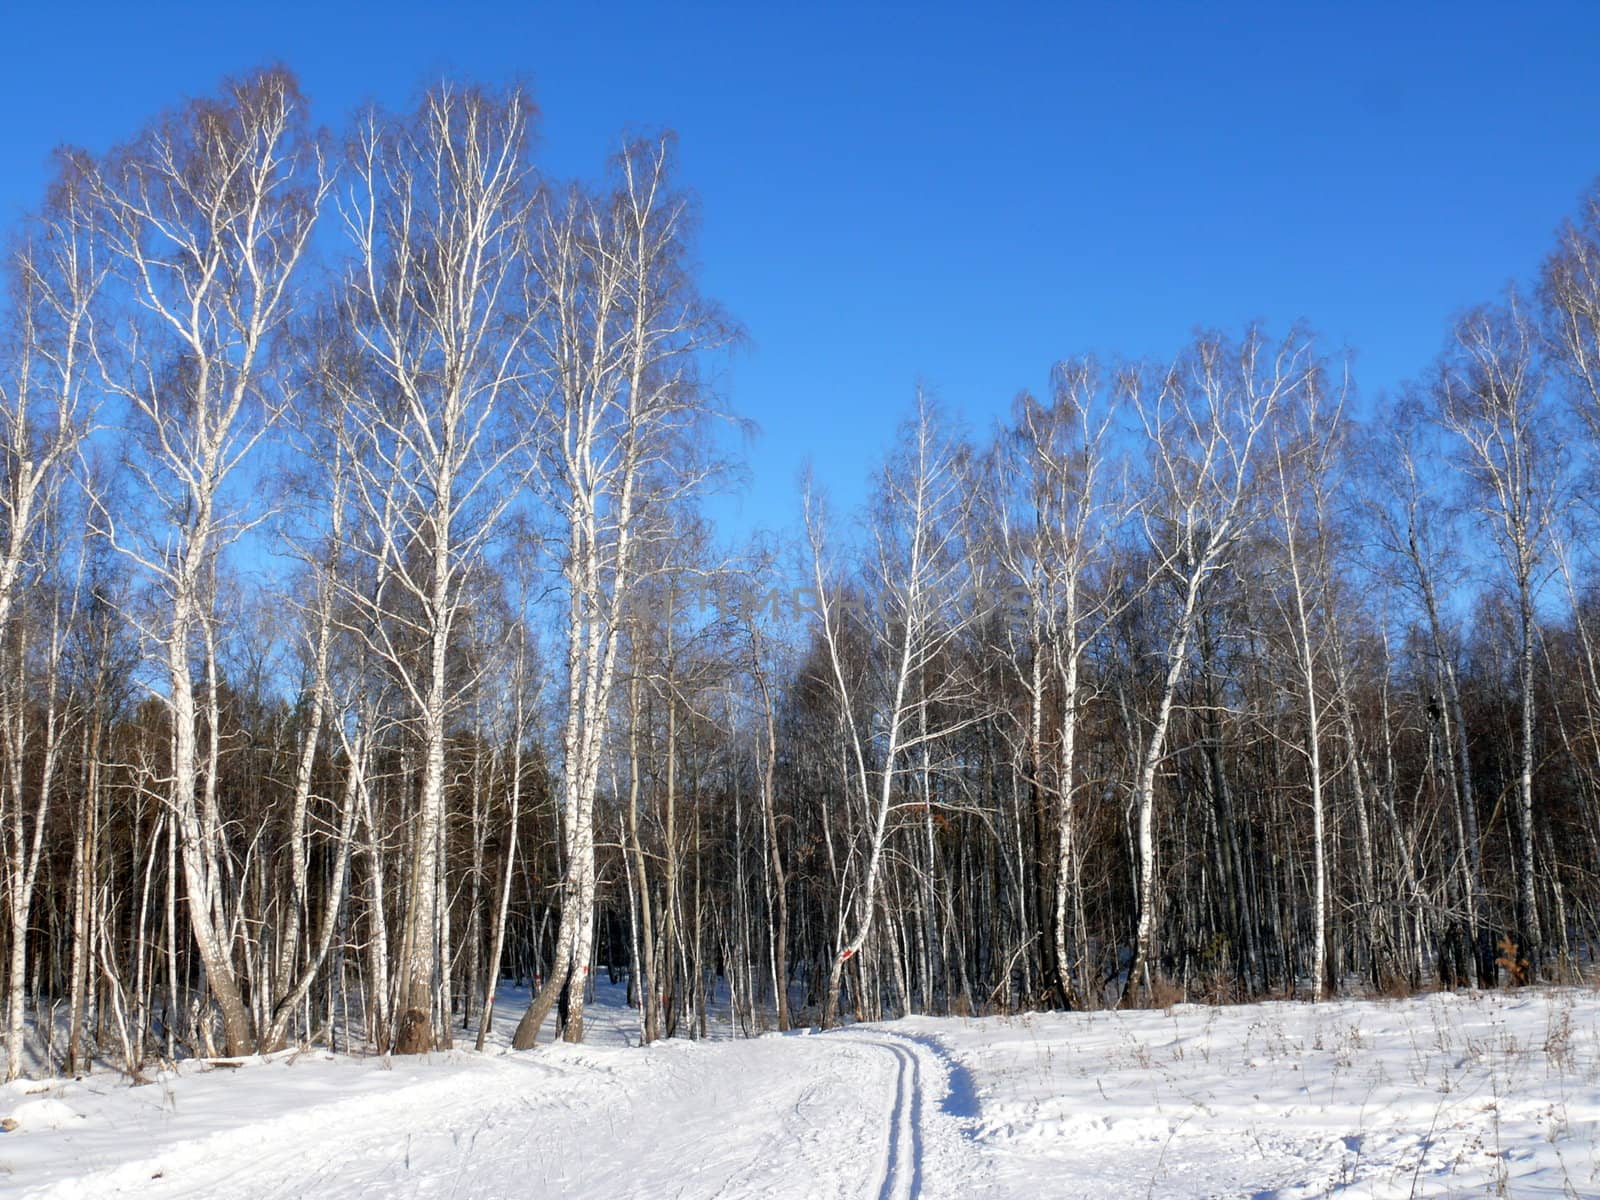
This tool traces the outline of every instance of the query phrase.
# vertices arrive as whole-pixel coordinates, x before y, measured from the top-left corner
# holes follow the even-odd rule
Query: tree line
[[[530,988],[513,1044],[530,1047],[547,1024],[580,1041],[597,969],[625,982],[641,1040],[896,1015],[1229,1000],[1576,978],[1600,932],[1600,607],[1591,485],[1600,446],[1600,190],[1563,227],[1535,285],[1459,315],[1439,356],[1399,396],[1368,404],[1309,329],[1201,332],[1166,361],[1067,360],[978,437],[920,392],[852,521],[804,483],[799,529],[730,543],[703,516],[703,497],[737,478],[715,368],[741,331],[696,285],[693,200],[675,179],[670,137],[625,141],[597,184],[559,182],[539,169],[529,93],[441,81],[403,112],[366,109],[335,134],[315,125],[292,74],[276,67],[224,82],[104,154],[61,150],[47,196],[10,241],[0,352],[0,800],[7,1072],[75,1070],[311,1044],[410,1054],[486,1037],[506,983]]]

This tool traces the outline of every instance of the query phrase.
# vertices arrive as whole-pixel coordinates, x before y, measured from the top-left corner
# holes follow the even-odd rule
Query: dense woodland
[[[1523,289],[1462,313],[1400,397],[1359,396],[1348,363],[1305,329],[1202,332],[1161,362],[1065,358],[997,429],[974,432],[908,385],[905,421],[857,515],[800,486],[795,530],[737,543],[708,525],[703,498],[737,483],[741,426],[714,382],[741,331],[696,285],[693,208],[665,138],[624,143],[597,184],[542,175],[528,94],[442,82],[405,112],[367,111],[333,132],[317,127],[289,73],[267,69],[158,117],[108,154],[62,151],[50,192],[7,244],[0,361],[0,798],[7,1070],[77,1071],[307,1044],[411,1054],[474,1038],[499,1019],[527,1046],[549,1016],[578,1041],[592,971],[627,979],[642,1038],[701,1035],[721,1002],[740,1031],[893,1015],[1235,1000],[1573,979],[1600,938],[1600,594],[1592,482],[1600,456],[1600,191],[1584,202]],[[529,1011],[495,1013],[497,988],[532,985]]]

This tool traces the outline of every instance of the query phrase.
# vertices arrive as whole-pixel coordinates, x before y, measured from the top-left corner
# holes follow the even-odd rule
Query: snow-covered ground
[[[632,1047],[633,1018],[608,988],[590,1015],[591,1044],[521,1053],[456,1051],[410,1060],[287,1054],[229,1069],[192,1063],[135,1088],[111,1075],[13,1085],[0,1100],[15,1127],[0,1136],[0,1195],[250,1197],[1148,1196],[1600,1196],[1600,994],[1584,990],[1432,996],[1405,1001],[1262,1005],[967,1020],[918,1018],[833,1032]]]

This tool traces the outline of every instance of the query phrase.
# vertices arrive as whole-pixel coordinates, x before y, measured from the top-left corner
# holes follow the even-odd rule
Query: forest
[[[670,135],[624,141],[591,183],[546,176],[530,92],[443,80],[401,112],[370,109],[325,130],[287,69],[269,67],[175,107],[105,154],[64,148],[36,211],[7,234],[0,316],[0,974],[8,1077],[110,1066],[136,1078],[157,1063],[306,1045],[404,1055],[475,1042],[499,1021],[527,1048],[553,1015],[562,1038],[580,1042],[595,974],[626,981],[642,1040],[700,1036],[720,1003],[742,1033],[890,1017],[1365,995],[1576,980],[1600,938],[1600,579],[1592,482],[1600,460],[1600,189],[1581,199],[1525,282],[1462,310],[1395,396],[1360,393],[1353,356],[1304,327],[1202,330],[1158,361],[1062,353],[996,428],[973,430],[928,387],[868,400],[906,413],[857,513],[796,480],[794,528],[735,537],[714,528],[707,500],[740,485],[742,438],[758,436],[717,382],[745,333],[698,283],[692,181],[677,178]],[[497,993],[530,988],[527,1011],[497,1011]]]

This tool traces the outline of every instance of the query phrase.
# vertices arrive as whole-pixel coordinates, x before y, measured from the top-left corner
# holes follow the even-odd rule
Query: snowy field
[[[1578,990],[1434,996],[1402,1001],[1281,1004],[968,1020],[919,1018],[834,1032],[632,1047],[633,1016],[605,989],[591,1016],[592,1044],[522,1053],[453,1051],[414,1061],[291,1053],[230,1068],[191,1063],[135,1088],[113,1075],[18,1084],[0,1093],[10,1131],[0,1135],[0,1195],[38,1197],[735,1197],[1083,1196],[1087,1197],[1600,1196],[1600,993]]]

